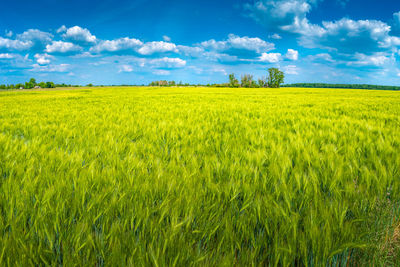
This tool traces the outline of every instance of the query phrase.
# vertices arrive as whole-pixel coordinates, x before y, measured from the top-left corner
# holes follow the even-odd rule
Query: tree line
[[[193,85],[186,83],[179,82],[178,84],[174,81],[165,81],[167,80],[154,81],[149,84],[149,86],[160,86],[164,87],[171,86],[198,86],[221,87],[233,87],[256,88],[265,87],[278,88],[284,81],[284,73],[276,68],[269,68],[267,77],[263,77],[255,80],[253,75],[249,74],[242,75],[240,82],[235,76],[235,74],[229,74],[229,83],[215,84],[211,84],[203,85],[199,84],[197,85]]]
[[[284,73],[278,69],[276,68],[269,68],[267,77],[264,77],[257,79],[257,82],[253,77],[253,75],[249,74],[242,75],[241,77],[240,84],[238,79],[236,78],[234,74],[230,74],[229,77],[229,83],[225,85],[227,85],[227,87],[234,87],[257,88],[267,87],[274,88],[279,88],[280,86],[284,81]]]
[[[380,85],[360,84],[338,84],[318,83],[296,83],[294,84],[286,84],[281,86],[284,87],[293,87],[314,88],[328,88],[349,89],[361,89],[380,90],[400,90],[400,86],[384,86]]]
[[[23,83],[11,84],[0,84],[0,89],[24,89],[43,88],[47,88],[66,87],[80,87],[77,85],[72,85],[63,83],[59,84],[55,84],[54,82],[36,82],[36,79],[32,78],[27,82]]]

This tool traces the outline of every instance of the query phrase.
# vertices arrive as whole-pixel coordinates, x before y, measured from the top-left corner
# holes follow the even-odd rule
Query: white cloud
[[[19,33],[16,37],[16,39],[22,41],[26,41],[24,42],[30,41],[34,43],[38,43],[45,44],[49,43],[52,41],[53,35],[49,33],[45,32],[35,29],[30,29],[20,34]]]
[[[244,8],[250,12],[249,16],[261,24],[265,26],[270,30],[281,30],[285,28],[291,28],[295,31],[302,29],[296,26],[309,24],[306,15],[311,11],[312,7],[310,1],[302,0],[293,0],[289,1],[283,0],[261,0],[256,2],[253,4],[246,4]]]
[[[143,45],[143,44],[140,40],[132,38],[133,39],[126,37],[125,38],[121,38],[114,40],[108,40],[102,41],[98,44],[90,49],[90,51],[98,53],[105,51],[108,52],[113,52],[124,51],[129,50],[134,51]]]
[[[240,37],[233,34],[229,34],[227,40],[223,41],[217,41],[213,39],[206,41],[200,43],[201,46],[207,49],[218,51],[222,51],[230,49],[239,49],[253,51],[257,53],[267,52],[275,48],[274,44],[265,41],[257,37],[253,38],[247,37],[248,36]]]
[[[42,66],[38,64],[34,64],[32,69],[29,71],[38,72],[68,72],[70,65],[68,64],[52,65],[48,65]]]
[[[213,51],[209,51],[211,52],[204,52],[202,55],[203,58],[207,60],[213,61],[226,62],[234,62],[239,60],[239,58],[238,57],[234,55],[230,55],[225,53],[220,53]]]
[[[96,55],[92,54],[89,52],[85,51],[85,52],[78,54],[70,56],[72,58],[93,58],[98,57],[101,55]]]
[[[5,53],[0,53],[0,59],[11,59],[15,57],[13,54]]]
[[[5,36],[11,38],[13,36],[13,32],[11,30],[9,31],[6,30],[5,32]]]
[[[322,22],[322,25],[312,24],[307,17],[313,6],[320,1],[300,0],[259,0],[252,4],[245,5],[245,9],[250,12],[249,16],[256,20],[270,30],[295,33],[299,35],[299,43],[303,46],[309,48],[319,48],[337,51],[340,53],[353,54],[356,52],[368,54],[386,50],[400,45],[400,38],[395,37],[390,35],[391,27],[387,24],[381,21],[375,20],[353,20],[346,17],[336,21],[328,21]],[[400,24],[400,13],[394,13],[394,25],[392,31]],[[400,34],[400,28],[396,31]]]
[[[154,41],[152,42],[148,42],[144,44],[141,48],[139,48],[137,52],[143,55],[150,55],[155,53],[172,52],[178,52],[177,48],[175,44],[169,42],[159,41]]]
[[[186,65],[186,61],[179,58],[173,58],[163,57],[165,58],[161,58],[150,60],[149,62],[153,67],[160,68],[180,68],[185,66]]]
[[[83,48],[79,46],[69,42],[57,41],[53,41],[52,43],[46,46],[46,50],[44,50],[48,53],[67,53],[81,51],[82,49]]]
[[[312,61],[325,61],[330,62],[332,63],[336,61],[334,60],[333,60],[331,55],[327,53],[319,53],[321,54],[312,55],[308,56],[308,60],[309,59]]]
[[[33,46],[33,42],[31,41],[14,40],[1,37],[0,38],[0,49],[15,50],[20,50],[18,51],[27,50],[29,49]]]
[[[290,65],[283,67],[283,70],[285,74],[292,75],[299,75],[299,68],[295,65]]]
[[[227,49],[227,42],[225,41],[217,41],[213,39],[210,40],[201,42],[200,45],[205,48],[215,50],[223,50]]]
[[[254,51],[258,53],[265,52],[269,51],[274,49],[274,44],[270,43],[267,42],[256,37],[257,38],[250,38],[246,36],[244,37],[240,37],[233,34],[229,34],[228,45],[229,43],[232,48],[238,49],[242,49]]]
[[[63,35],[64,38],[68,40],[77,42],[86,43],[94,43],[97,41],[96,36],[92,35],[88,29],[79,27],[80,26],[73,26],[75,27],[68,28],[64,34]],[[60,30],[62,27],[59,29]]]
[[[356,53],[354,57],[357,60],[350,62],[348,62],[347,65],[369,66],[375,66],[377,67],[385,65],[390,59],[391,58],[388,58],[386,54],[382,53],[376,53],[372,55],[367,55],[360,53]]]
[[[220,67],[214,67],[210,69],[210,71],[216,73],[220,73],[226,76],[229,74],[227,72],[224,68]]]
[[[119,71],[118,71],[119,73],[124,72],[133,72],[133,70],[134,70],[132,66],[128,65],[122,65],[120,66],[119,67]]]
[[[298,51],[292,49],[288,49],[288,50],[285,56],[288,59],[294,61],[298,60],[298,53],[299,55]]]
[[[39,65],[45,65],[49,64],[54,57],[50,55],[46,54],[35,54],[34,57]]]
[[[62,33],[67,31],[67,27],[64,25],[61,26],[61,27],[57,29],[57,33]]]
[[[200,47],[195,47],[197,46],[191,47],[193,46],[189,46],[177,45],[178,53],[182,54],[186,56],[195,57],[200,57],[203,53],[205,51],[204,48]]]
[[[279,40],[283,38],[278,34],[276,33],[272,35],[267,36],[270,37],[268,38]]]
[[[298,72],[299,70],[297,66],[295,65],[290,65],[283,67],[284,74],[285,73],[289,75],[296,75],[300,74]]]
[[[171,42],[171,38],[168,36],[164,35],[163,38],[164,41],[167,42]]]
[[[280,61],[282,55],[279,53],[261,53],[263,54],[259,57],[259,61],[271,63],[276,63]]]

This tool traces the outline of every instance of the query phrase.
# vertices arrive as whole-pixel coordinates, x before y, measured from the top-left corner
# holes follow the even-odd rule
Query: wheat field
[[[400,200],[400,92],[387,91],[289,88],[265,89],[180,87],[172,88],[147,87],[111,87],[40,91],[0,91],[0,265],[133,266],[338,266],[366,264],[395,264],[398,259]]]

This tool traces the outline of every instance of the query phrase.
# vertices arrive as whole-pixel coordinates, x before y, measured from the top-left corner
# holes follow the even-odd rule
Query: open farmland
[[[91,266],[192,265],[199,266],[231,265],[311,266],[374,263],[394,264],[398,255],[400,202],[400,92],[379,91],[288,88],[273,89],[215,88],[163,88],[125,87],[121,88],[90,88],[72,90],[0,92],[0,265],[87,265]]]

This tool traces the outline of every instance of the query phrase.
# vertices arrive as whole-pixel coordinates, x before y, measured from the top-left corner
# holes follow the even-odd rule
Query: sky
[[[389,85],[400,85],[400,3],[392,0],[210,0],[197,1],[177,0],[166,1],[158,0],[56,0],[6,0],[0,2],[0,84],[25,82],[32,77],[39,81],[74,84],[145,84],[157,80],[170,80],[201,84],[227,82],[229,73],[234,73],[238,78],[245,74],[252,74],[257,79],[267,75],[267,68],[276,67],[285,72],[285,82],[359,83]]]

